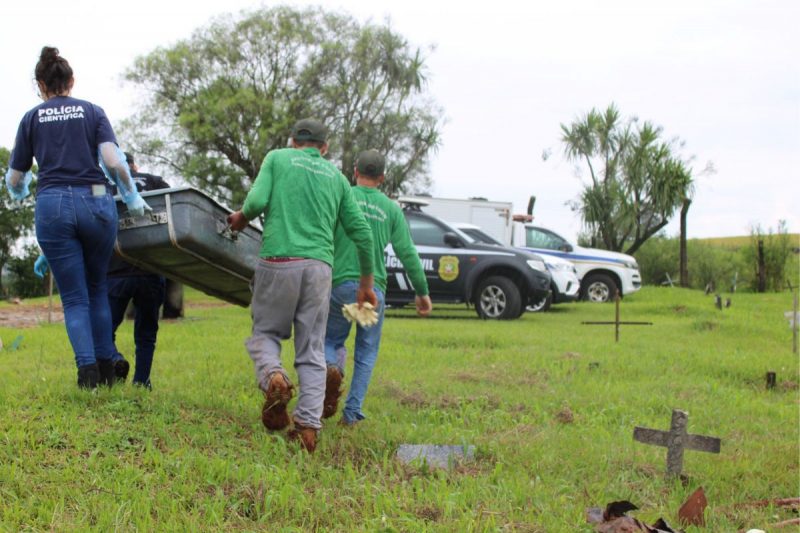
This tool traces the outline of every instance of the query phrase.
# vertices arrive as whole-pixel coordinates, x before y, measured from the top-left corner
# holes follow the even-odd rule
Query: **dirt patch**
[[[23,328],[32,328],[48,322],[48,306],[45,304],[29,304],[24,301],[19,301],[19,303],[0,306],[0,327],[16,329]],[[50,316],[52,323],[63,323],[64,319],[62,307],[54,303],[52,313]]]
[[[32,304],[22,300],[17,300],[8,305],[0,305],[0,327],[14,329],[32,328],[48,322],[49,308],[47,304]],[[221,301],[210,301],[208,302],[196,302],[184,304],[186,309],[201,309],[225,307],[232,307],[229,303]],[[50,319],[51,323],[64,323],[64,315],[62,306],[54,302]],[[194,316],[181,319],[163,320],[167,322],[175,322],[183,320],[194,320]]]
[[[418,410],[430,407],[435,407],[441,409],[456,409],[467,404],[477,404],[482,408],[488,410],[495,410],[501,405],[501,401],[497,396],[489,394],[477,395],[466,397],[447,395],[440,396],[439,398],[431,398],[423,392],[419,390],[411,390],[407,391],[403,389],[395,382],[391,382],[385,385],[388,395],[397,400],[403,406]]]
[[[401,405],[417,409],[421,409],[429,406],[431,403],[421,391],[407,391],[402,388],[395,382],[391,382],[386,385],[387,393],[398,401]]]
[[[221,301],[205,301],[203,302],[196,302],[186,303],[183,305],[187,308],[202,309],[208,308],[231,307],[234,305],[227,302]]]
[[[519,375],[515,381],[516,384],[524,386],[537,386],[546,385],[549,381],[549,376],[546,370],[537,370],[539,371],[530,372]]]
[[[424,506],[415,510],[416,516],[424,520],[429,521],[435,522],[441,519],[443,515],[442,510],[437,507],[431,506]]]
[[[719,329],[719,323],[715,321],[700,321],[695,323],[695,329],[702,331],[714,331]]]
[[[481,407],[487,410],[496,410],[501,404],[500,399],[492,395],[477,395],[466,397],[457,397],[446,395],[439,398],[438,402],[435,402],[436,406],[442,409],[459,408],[463,405],[468,404],[477,404]]]
[[[477,374],[465,371],[461,371],[452,375],[453,379],[460,382],[473,383],[477,383],[487,381]]]
[[[570,424],[574,422],[574,415],[572,411],[568,406],[564,406],[560,411],[556,413],[555,417],[557,421],[563,424]]]

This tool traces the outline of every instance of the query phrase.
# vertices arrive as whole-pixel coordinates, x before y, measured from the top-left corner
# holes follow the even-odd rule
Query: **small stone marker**
[[[776,372],[772,371],[768,371],[766,374],[766,387],[767,389],[771,389],[775,388],[777,381]]]
[[[688,424],[688,412],[674,409],[672,413],[671,427],[669,431],[664,431],[639,427],[635,427],[633,436],[634,440],[647,444],[662,446],[668,448],[667,457],[667,475],[676,477],[681,475],[683,464],[683,454],[686,449],[716,453],[720,453],[721,440],[717,438],[699,435],[688,434],[686,429]]]
[[[794,354],[798,354],[798,327],[800,323],[798,319],[798,294],[790,282],[786,282],[793,294],[793,310],[784,313],[784,315],[789,321],[790,328],[792,329],[792,350]]]
[[[448,468],[452,463],[456,463],[473,460],[475,452],[475,447],[471,445],[467,447],[455,445],[429,445],[401,444],[398,448],[396,456],[402,462],[408,464],[416,461],[425,462],[429,467]]]
[[[788,312],[784,312],[785,319],[786,318],[789,322],[789,326],[790,328],[794,328],[795,324],[798,323],[798,316],[795,312],[791,311],[786,311]]]

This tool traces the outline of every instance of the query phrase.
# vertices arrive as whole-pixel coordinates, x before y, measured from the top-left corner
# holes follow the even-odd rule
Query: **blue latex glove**
[[[32,180],[32,175],[31,170],[23,173],[9,167],[6,173],[5,178],[6,187],[13,200],[20,201],[24,199],[30,194],[29,185]],[[12,185],[13,181],[17,184]]]
[[[152,209],[137,192],[126,203],[129,212],[133,215],[139,217],[144,215],[145,211],[151,212]]]
[[[40,278],[44,278],[47,273],[48,267],[49,265],[47,260],[44,255],[40,255],[35,262],[34,267],[34,272],[36,276]]]

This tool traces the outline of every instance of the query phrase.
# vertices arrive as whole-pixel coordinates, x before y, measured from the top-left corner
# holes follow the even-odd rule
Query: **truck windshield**
[[[526,227],[526,247],[556,250],[564,249],[565,245],[568,244],[567,241],[558,235],[546,229],[535,227]]]
[[[503,246],[503,244],[486,233],[480,229],[474,228],[459,228],[464,233],[465,233],[471,237],[476,241],[480,243],[501,246]]]
[[[457,229],[450,226],[446,223],[433,217],[426,217],[418,216],[413,213],[407,212],[406,217],[414,244],[418,245],[439,246],[444,245],[444,234],[449,232],[458,235],[465,243],[473,243],[474,239]]]

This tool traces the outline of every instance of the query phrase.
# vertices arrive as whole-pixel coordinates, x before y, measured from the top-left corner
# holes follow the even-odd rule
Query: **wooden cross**
[[[653,322],[633,321],[620,321],[620,300],[621,300],[618,290],[615,297],[615,321],[583,321],[582,325],[615,325],[615,342],[619,342],[619,325],[653,325]]]
[[[674,409],[672,413],[671,427],[669,431],[664,431],[639,427],[635,427],[633,436],[634,440],[647,444],[667,447],[667,476],[680,476],[683,465],[683,454],[685,449],[715,453],[720,453],[721,440],[719,438],[697,435],[687,434],[688,412]]]
[[[792,328],[793,336],[792,347],[793,345],[793,353],[798,354],[798,322],[800,322],[798,319],[798,295],[795,288],[790,281],[787,281],[787,285],[793,295],[793,311],[791,311],[784,313],[785,317],[789,320],[790,327]]]

